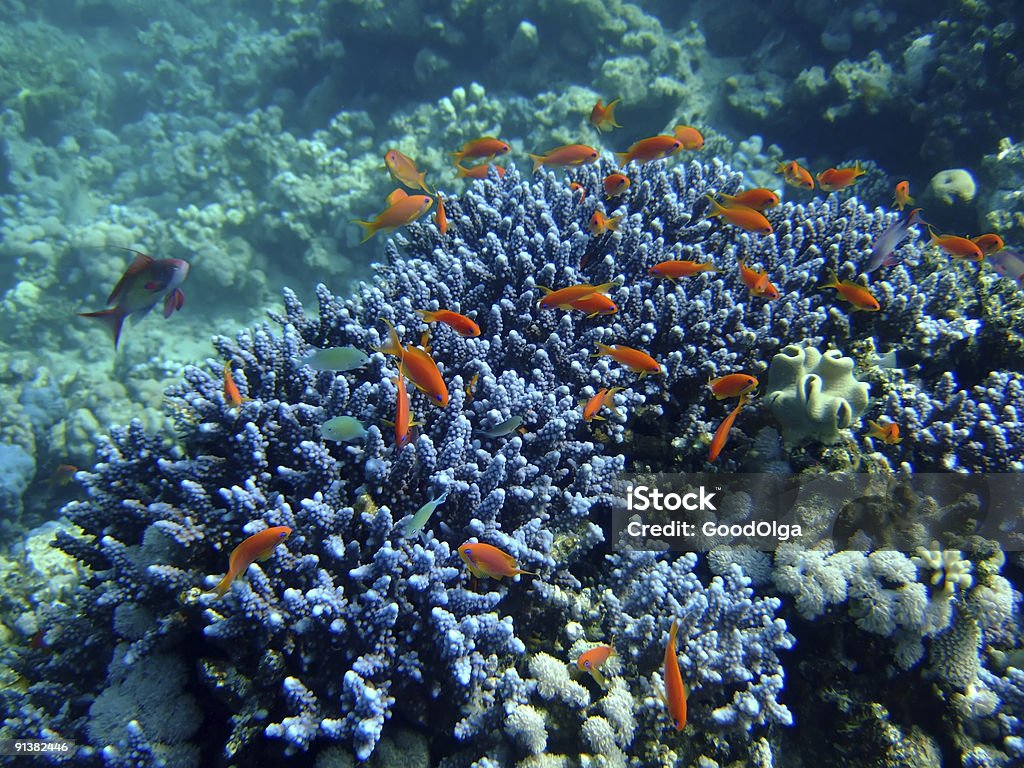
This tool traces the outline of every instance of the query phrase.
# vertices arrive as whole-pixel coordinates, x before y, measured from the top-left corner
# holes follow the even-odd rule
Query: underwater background
[[[150,2],[146,0],[3,1],[0,18],[0,738],[76,742],[33,759],[79,766],[658,766],[1024,766],[1024,662],[1021,613],[1024,440],[1024,136],[1019,2],[619,2],[615,0]],[[625,541],[612,523],[629,475],[764,475],[804,487],[784,514],[802,535],[745,541],[707,533],[687,552],[667,552],[664,540]],[[765,517],[756,495],[734,493],[715,520],[738,527]],[[812,485],[834,474],[859,477],[855,504]]]

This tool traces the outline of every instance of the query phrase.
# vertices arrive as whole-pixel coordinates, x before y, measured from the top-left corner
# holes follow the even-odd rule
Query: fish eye
[[[677,730],[678,729],[680,728],[680,724],[678,719],[673,719],[674,726]]]
[[[435,396],[438,401],[441,401],[442,399],[441,395],[439,394],[438,394]]]

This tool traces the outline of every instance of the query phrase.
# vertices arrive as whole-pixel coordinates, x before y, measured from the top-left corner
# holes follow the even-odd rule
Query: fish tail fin
[[[539,576],[539,573],[535,572],[531,572],[517,567],[514,571],[513,575],[526,575]]]
[[[838,276],[835,271],[829,269],[829,281],[819,287],[819,289],[823,289],[838,288],[840,284],[838,278]]]
[[[930,239],[929,244],[935,244],[939,241],[939,236],[935,232],[931,226],[931,225],[926,222],[921,221],[921,223],[924,223],[928,232]]]
[[[532,173],[536,173],[543,165],[545,161],[545,157],[543,156],[528,153],[528,155],[533,161],[533,166]]]
[[[375,222],[371,222],[362,220],[353,220],[353,222],[364,228],[364,233],[362,238],[360,244],[367,242],[377,232],[378,228]]]
[[[589,357],[593,358],[599,357],[610,354],[612,351],[610,347],[606,345],[596,341],[596,344],[598,351]]]
[[[608,230],[613,231],[618,231],[622,216],[618,216],[607,219],[605,225]]]
[[[605,107],[605,119],[614,127],[619,128],[623,127],[615,121],[614,112],[617,105],[621,102],[621,98],[616,98]]]
[[[704,196],[709,202],[711,206],[711,212],[707,214],[708,217],[719,216],[725,211],[725,208],[709,193],[704,195]]]
[[[387,326],[389,330],[389,341],[383,346],[374,348],[376,351],[404,358],[404,348],[396,330],[392,324],[387,319],[381,318]]]
[[[433,322],[437,319],[435,312],[428,310],[421,310],[414,310],[420,315],[424,322],[428,323]]]
[[[97,319],[106,325],[112,334],[116,351],[118,345],[120,336],[122,331],[124,320],[127,315],[122,311],[116,307],[110,309],[86,313],[77,313],[82,317]]]
[[[615,155],[618,161],[618,165],[623,168],[630,161],[631,157],[629,152],[616,152]]]
[[[459,166],[464,156],[464,152],[460,151],[455,152],[451,152],[450,154],[454,159],[455,165]]]
[[[234,579],[234,575],[229,571],[211,592],[216,595],[218,599],[228,592]]]

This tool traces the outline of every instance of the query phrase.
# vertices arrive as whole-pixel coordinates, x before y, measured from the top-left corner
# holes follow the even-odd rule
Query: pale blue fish
[[[989,254],[985,259],[1001,276],[1009,278],[1017,282],[1019,286],[1024,287],[1024,254],[1009,248],[1005,248],[993,254]]]
[[[328,370],[341,372],[353,370],[363,367],[369,362],[368,356],[360,350],[350,346],[321,349],[314,349],[301,358],[300,362],[316,370],[324,371]]]
[[[340,442],[346,442],[361,439],[366,435],[366,429],[360,421],[350,416],[336,416],[321,424],[321,434],[324,439]]]
[[[424,504],[411,518],[405,525],[403,531],[403,536],[408,537],[421,531],[437,507],[445,501],[451,489],[449,488],[444,491],[440,496]]]
[[[487,436],[485,437],[495,438],[507,435],[513,432],[520,427],[523,422],[523,417],[519,415],[515,415],[488,430],[476,430],[476,434]]]
[[[893,266],[896,262],[893,252],[908,235],[912,226],[919,223],[928,224],[920,216],[920,208],[911,211],[907,217],[898,220],[891,225],[878,237],[873,245],[869,260],[864,272],[870,273],[881,266]]]

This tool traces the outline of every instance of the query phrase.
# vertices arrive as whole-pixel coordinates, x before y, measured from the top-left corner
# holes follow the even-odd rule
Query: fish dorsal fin
[[[136,254],[136,257],[123,274],[121,278],[115,286],[107,300],[107,305],[114,305],[120,302],[132,279],[146,269],[154,261],[153,257],[138,251],[131,249],[115,246],[120,249]]]

